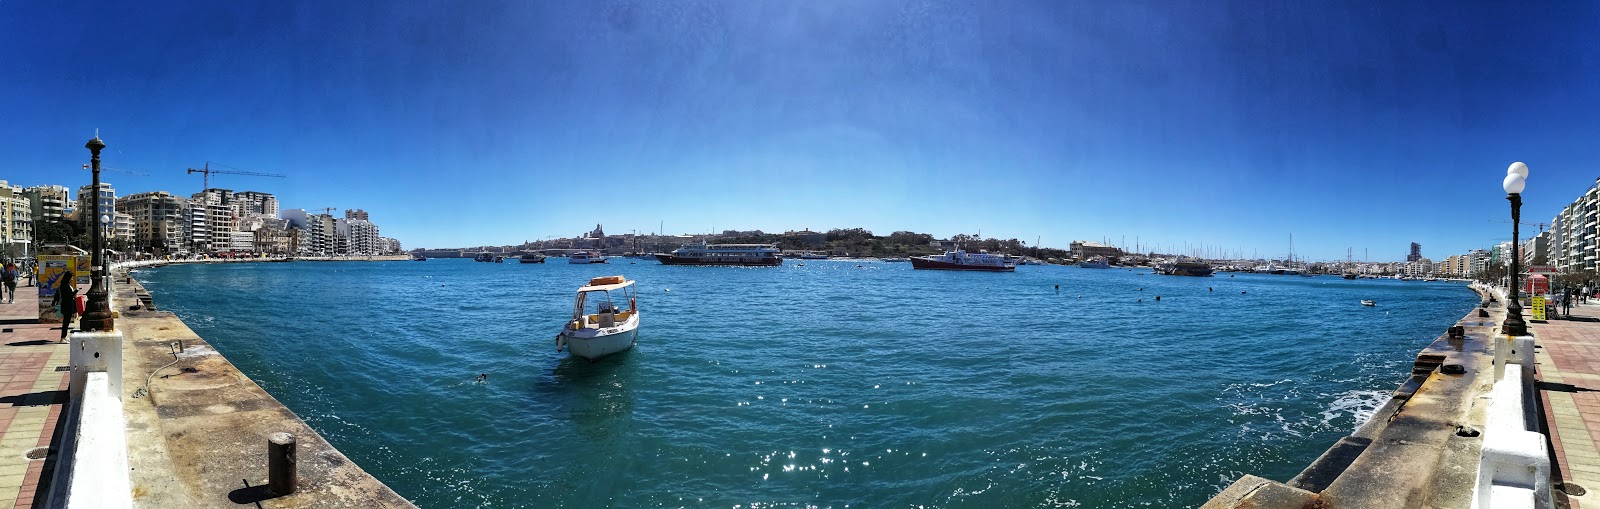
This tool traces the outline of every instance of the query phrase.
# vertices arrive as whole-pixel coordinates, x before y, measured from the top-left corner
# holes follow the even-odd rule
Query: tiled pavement
[[[0,508],[34,508],[37,494],[40,507],[44,502],[38,492],[39,485],[48,483],[50,473],[46,468],[47,463],[53,467],[54,450],[38,459],[29,458],[29,452],[41,448],[49,448],[56,432],[58,418],[67,399],[68,372],[56,370],[69,362],[67,344],[57,342],[60,333],[58,324],[36,324],[37,310],[32,287],[21,287],[15,304],[0,303],[0,431],[0,494]]]
[[[1577,508],[1584,504],[1600,507],[1600,476],[1600,450],[1595,445],[1600,442],[1600,304],[1574,306],[1570,319],[1557,319],[1530,325],[1540,347],[1537,353],[1539,387],[1544,406],[1545,417],[1550,427],[1550,440],[1559,470],[1559,481],[1582,488],[1565,489],[1572,507]]]

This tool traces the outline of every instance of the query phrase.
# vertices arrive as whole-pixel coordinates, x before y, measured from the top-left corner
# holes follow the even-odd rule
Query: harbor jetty
[[[0,347],[0,428],[5,434],[0,449],[0,507],[225,507],[239,505],[272,508],[336,508],[415,507],[347,458],[286,407],[241,372],[172,313],[156,310],[153,297],[127,275],[130,268],[172,263],[243,263],[269,260],[227,260],[132,262],[112,267],[111,303],[123,341],[118,345],[81,340],[75,333],[71,342],[60,344],[58,324],[39,323],[37,302],[29,297],[0,307],[5,342]],[[375,261],[407,257],[369,257]]]
[[[1291,480],[1280,482],[1246,474],[1201,507],[1209,509],[1240,508],[1281,509],[1320,508],[1428,508],[1552,507],[1552,478],[1545,437],[1539,433],[1541,408],[1535,386],[1535,350],[1533,337],[1512,338],[1498,333],[1505,314],[1505,290],[1474,285],[1483,303],[1418,353],[1409,378],[1352,434],[1339,440]]]

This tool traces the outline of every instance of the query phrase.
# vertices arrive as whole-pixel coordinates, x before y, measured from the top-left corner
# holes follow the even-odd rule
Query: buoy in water
[[[1160,301],[1161,299],[1161,297],[1160,296],[1156,296],[1155,299],[1156,301]]]

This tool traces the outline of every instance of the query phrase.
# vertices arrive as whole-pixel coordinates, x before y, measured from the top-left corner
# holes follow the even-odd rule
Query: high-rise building
[[[1410,251],[1406,260],[1408,263],[1418,261],[1422,259],[1421,252],[1421,247],[1419,243],[1413,242],[1410,245]]]
[[[100,223],[101,219],[89,217],[93,211],[93,202],[91,201],[96,194],[93,190],[91,185],[80,186],[77,195],[77,203],[78,219],[80,223],[86,226]],[[115,190],[109,183],[101,182],[98,197],[100,204],[101,215],[106,216],[109,220],[116,209],[116,195]]]
[[[136,250],[157,253],[168,253],[182,251],[185,247],[185,200],[164,191],[135,193],[117,201],[120,212],[125,212],[131,217],[134,224],[132,241]]]
[[[22,187],[10,184],[0,179],[0,242],[5,242],[2,248],[6,258],[21,256],[27,256],[32,254],[33,225],[31,201]]]
[[[200,199],[185,200],[181,219],[184,229],[184,248],[192,253],[206,253],[210,251],[211,239],[209,224],[207,220],[207,205]]]
[[[273,194],[253,191],[242,191],[233,194],[232,199],[238,215],[242,217],[258,216],[278,218],[280,213],[278,200]]]
[[[352,210],[348,209],[345,212],[345,219],[351,219],[370,220],[367,212],[361,209],[356,209]]]

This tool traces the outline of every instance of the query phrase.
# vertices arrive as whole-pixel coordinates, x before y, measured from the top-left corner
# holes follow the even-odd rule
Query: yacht
[[[703,242],[699,244],[686,245],[674,250],[668,254],[656,254],[656,258],[664,265],[725,265],[748,266],[779,266],[784,261],[778,257],[778,251],[775,245],[767,244],[708,244]]]
[[[1103,257],[1095,257],[1078,263],[1078,267],[1083,268],[1088,268],[1105,269],[1110,268],[1108,261]]]
[[[607,258],[603,255],[594,255],[587,251],[579,251],[572,253],[569,257],[568,264],[579,264],[606,263]]]
[[[976,254],[969,253],[961,249],[957,249],[937,256],[933,255],[910,258],[914,269],[937,270],[999,271],[1010,272],[1015,272],[1015,263],[1000,255],[985,253],[981,252]]]
[[[544,263],[546,257],[541,254],[525,254],[519,257],[519,263],[529,264],[530,263]]]
[[[630,349],[635,345],[640,321],[636,298],[635,282],[620,275],[594,278],[577,290],[572,316],[555,338],[557,353],[565,349],[573,355],[591,361],[610,354]],[[627,308],[623,309],[618,302],[626,302]]]

